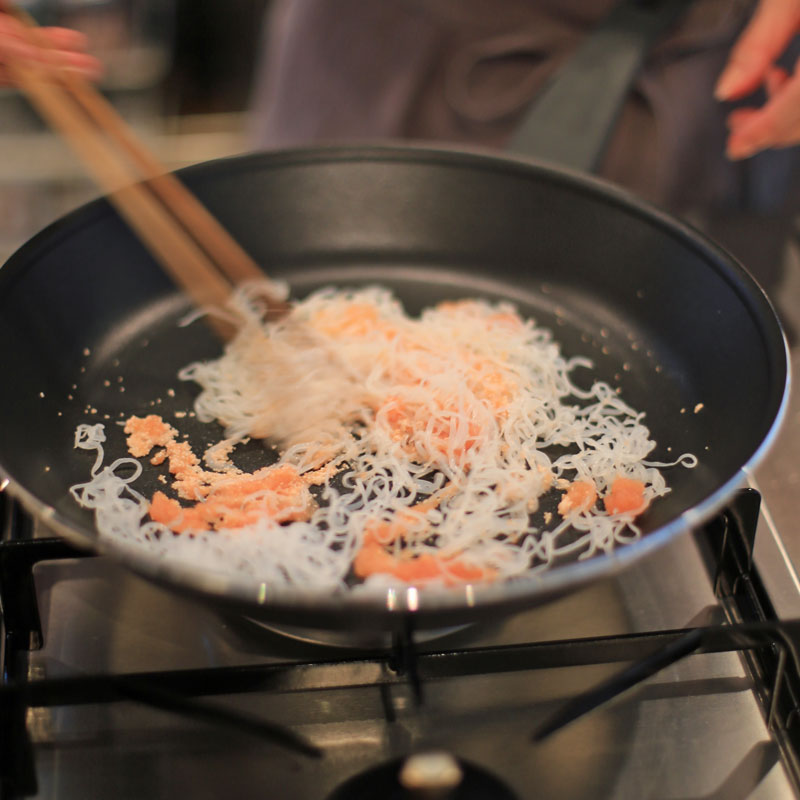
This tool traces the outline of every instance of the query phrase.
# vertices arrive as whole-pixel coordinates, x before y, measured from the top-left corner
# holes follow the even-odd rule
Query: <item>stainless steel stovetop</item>
[[[782,751],[766,726],[759,685],[739,653],[709,653],[691,656],[540,743],[530,740],[533,729],[569,698],[621,669],[621,663],[597,661],[575,666],[548,666],[547,657],[533,669],[432,669],[438,677],[423,679],[421,703],[411,683],[378,659],[359,658],[350,650],[298,641],[242,619],[228,619],[146,583],[103,557],[43,562],[34,568],[44,644],[25,657],[29,680],[233,667],[233,693],[208,698],[208,702],[289,727],[323,750],[323,758],[310,758],[243,732],[137,702],[119,701],[30,708],[26,724],[33,744],[39,798],[164,798],[187,794],[198,800],[221,797],[327,798],[349,778],[376,765],[417,752],[442,749],[498,777],[517,798],[796,798]],[[724,604],[716,599],[700,542],[689,534],[616,579],[597,584],[553,604],[484,626],[445,633],[419,646],[424,671],[454,651],[537,642],[582,640],[719,623],[725,620]],[[762,515],[757,536],[757,562],[767,573],[781,614],[800,617],[800,598],[793,573],[767,515]],[[275,664],[304,665],[265,672],[254,682],[248,669]]]

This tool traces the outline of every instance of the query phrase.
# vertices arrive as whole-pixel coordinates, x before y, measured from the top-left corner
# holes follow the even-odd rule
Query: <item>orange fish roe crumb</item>
[[[558,506],[558,512],[561,516],[565,516],[569,513],[578,512],[584,512],[590,510],[595,504],[597,497],[597,493],[594,484],[590,481],[575,481],[569,485]]]
[[[280,522],[307,520],[315,507],[308,485],[317,481],[317,475],[307,480],[291,465],[267,466],[249,475],[228,470],[217,472],[202,469],[200,460],[187,442],[176,442],[178,432],[157,415],[150,415],[144,418],[130,417],[125,427],[129,452],[135,457],[144,457],[155,447],[163,448],[152,457],[151,463],[158,465],[168,459],[168,469],[173,476],[172,489],[183,499],[194,501],[194,505],[185,507],[159,490],[154,494],[150,506],[150,516],[154,521],[162,523],[178,534],[188,529],[205,530],[242,527],[255,522],[263,515]],[[221,449],[225,462],[233,445],[223,441]]]
[[[131,455],[138,458],[146,456],[153,448],[159,446],[163,447],[174,440],[178,432],[157,415],[149,415],[145,417],[132,416],[126,421],[124,432],[128,434],[127,443],[128,449]]]
[[[353,563],[353,571],[362,579],[374,574],[387,574],[407,582],[423,582],[441,578],[446,586],[461,582],[492,580],[496,577],[496,571],[470,564],[454,557],[441,557],[437,555],[424,553],[417,557],[392,554],[387,548],[400,538],[407,540],[423,537],[429,533],[429,524],[423,514],[437,507],[444,500],[455,493],[456,487],[451,484],[422,501],[396,514],[392,520],[374,520],[365,526],[363,543]]]
[[[645,510],[648,504],[644,497],[645,484],[641,481],[623,476],[619,476],[613,480],[610,493],[604,499],[605,510],[610,514],[630,513],[639,514]]]
[[[438,507],[442,501],[455,494],[457,488],[453,483],[421,501],[408,507],[408,509],[397,512],[391,520],[375,519],[367,522],[364,529],[363,545],[379,544],[386,546],[403,537],[407,539],[414,534],[421,534],[426,535],[429,531],[429,523],[424,514]]]
[[[462,446],[451,446],[453,429],[459,420],[459,415],[443,406],[432,408],[426,404],[406,402],[395,396],[388,396],[378,412],[393,441],[397,442],[413,456],[418,448],[425,449],[424,444],[427,440],[417,435],[427,430],[431,432],[430,443],[433,452],[425,454],[429,456],[450,455],[460,458],[475,445],[481,432],[481,427],[471,421],[467,421],[467,429]]]
[[[185,508],[159,491],[154,494],[150,507],[150,516],[154,521],[162,523],[177,533],[190,528],[196,530],[215,530],[221,528],[238,528],[254,523],[261,517],[268,517],[278,522],[307,520],[315,504],[306,483],[293,467],[286,465],[262,468],[251,475],[231,477],[220,481],[210,489],[205,499]]]
[[[495,571],[473,565],[456,558],[446,558],[426,553],[416,557],[393,556],[377,543],[370,543],[361,548],[354,559],[353,570],[358,577],[365,578],[375,574],[387,574],[409,583],[422,583],[432,580],[441,579],[446,586],[463,582],[490,581],[496,577]]]
[[[390,339],[396,335],[394,328],[388,323],[380,318],[378,310],[371,305],[355,303],[343,308],[324,309],[317,312],[311,321],[311,325],[321,332],[334,337],[362,337],[375,334],[383,335]]]
[[[203,455],[203,462],[212,469],[217,471],[236,472],[242,472],[236,468],[230,459],[230,455],[235,446],[235,441],[226,439],[208,447]]]

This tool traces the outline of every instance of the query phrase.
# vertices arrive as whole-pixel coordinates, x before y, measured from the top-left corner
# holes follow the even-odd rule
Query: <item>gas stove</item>
[[[758,492],[744,489],[729,509],[698,532],[684,536],[622,574],[547,605],[485,625],[415,635],[412,630],[389,641],[347,641],[311,631],[276,630],[247,619],[229,617],[145,582],[106,557],[87,556],[40,530],[5,496],[0,560],[5,631],[0,716],[2,798],[165,798],[188,793],[198,799],[224,796],[294,798],[608,798],[800,797],[800,726],[797,721],[800,673],[793,657],[791,619],[800,618],[800,595],[793,569]],[[623,675],[622,686],[647,678],[598,708],[587,694]]]
[[[621,574],[542,607],[457,630],[351,640],[318,631],[272,629],[248,619],[228,616],[145,582],[110,559],[83,554],[36,525],[0,489],[0,599],[3,623],[0,705],[0,800],[30,797],[44,800],[172,798],[264,797],[339,800],[350,798],[612,798],[800,798],[800,674],[794,655],[800,609],[800,583],[791,560],[800,561],[800,534],[796,525],[800,471],[794,466],[800,447],[800,393],[794,391],[785,428],[768,459],[733,505],[701,530],[686,534]],[[760,275],[792,330],[800,330],[800,260],[795,252],[779,276]],[[793,368],[800,369],[800,346],[793,340]],[[749,236],[758,248],[778,237]],[[596,688],[611,699],[597,706]]]

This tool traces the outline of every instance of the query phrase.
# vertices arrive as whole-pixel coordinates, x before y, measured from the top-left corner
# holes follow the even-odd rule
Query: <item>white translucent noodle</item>
[[[354,291],[323,290],[298,303],[288,321],[265,327],[259,321],[258,294],[242,290],[235,298],[238,314],[247,321],[220,359],[188,365],[179,375],[203,387],[194,407],[200,420],[221,422],[227,439],[268,438],[281,448],[280,462],[294,465],[302,473],[332,463],[339,466],[338,480],[323,485],[318,506],[307,521],[278,524],[266,517],[242,529],[175,533],[147,519],[148,502],[130,486],[135,476],[120,477],[120,469],[137,462],[124,458],[102,469],[103,426],[79,426],[75,446],[98,452],[90,482],[71,488],[79,503],[94,510],[101,535],[142,548],[148,553],[247,581],[324,593],[353,591],[352,562],[370,525],[394,520],[405,509],[416,524],[385,551],[404,558],[431,554],[442,562],[459,558],[501,581],[545,570],[557,560],[583,558],[610,551],[641,536],[631,514],[608,514],[599,501],[592,509],[560,516],[535,514],[540,498],[564,481],[591,480],[601,498],[619,475],[643,482],[648,504],[669,491],[659,467],[695,465],[695,456],[683,455],[670,465],[646,461],[654,445],[641,413],[629,407],[610,385],[596,380],[588,389],[578,387],[570,376],[578,369],[584,379],[593,362],[585,358],[565,359],[549,331],[516,319],[513,307],[480,301],[441,305],[411,319],[387,290],[371,288]],[[381,590],[396,580],[382,573],[357,582],[356,591]],[[411,508],[442,488],[441,501],[420,511]],[[354,329],[335,327],[356,308]],[[360,331],[357,313],[366,307],[374,311]]]

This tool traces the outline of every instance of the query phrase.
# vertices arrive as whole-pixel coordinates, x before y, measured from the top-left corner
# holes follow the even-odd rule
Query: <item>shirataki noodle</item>
[[[221,358],[188,366],[179,375],[202,387],[194,407],[200,421],[222,423],[226,438],[205,453],[204,465],[176,429],[156,416],[132,417],[125,426],[130,453],[164,467],[173,485],[147,498],[133,487],[142,467],[138,458],[125,458],[103,467],[103,425],[79,425],[75,446],[97,452],[91,481],[71,488],[77,501],[95,512],[99,534],[128,547],[243,581],[311,592],[371,592],[399,582],[434,588],[465,582],[508,580],[541,572],[563,557],[588,558],[639,537],[635,517],[668,489],[659,467],[696,465],[695,456],[683,455],[671,466],[646,461],[654,446],[640,412],[630,408],[610,385],[599,381],[582,390],[571,376],[587,377],[593,363],[587,358],[565,358],[549,332],[520,317],[511,305],[472,300],[442,303],[411,319],[388,291],[376,288],[347,291],[326,289],[296,304],[287,320],[263,325],[257,287],[238,290],[233,303],[243,323]],[[275,446],[276,463],[246,474],[235,466],[235,447],[252,436],[267,439]]]

